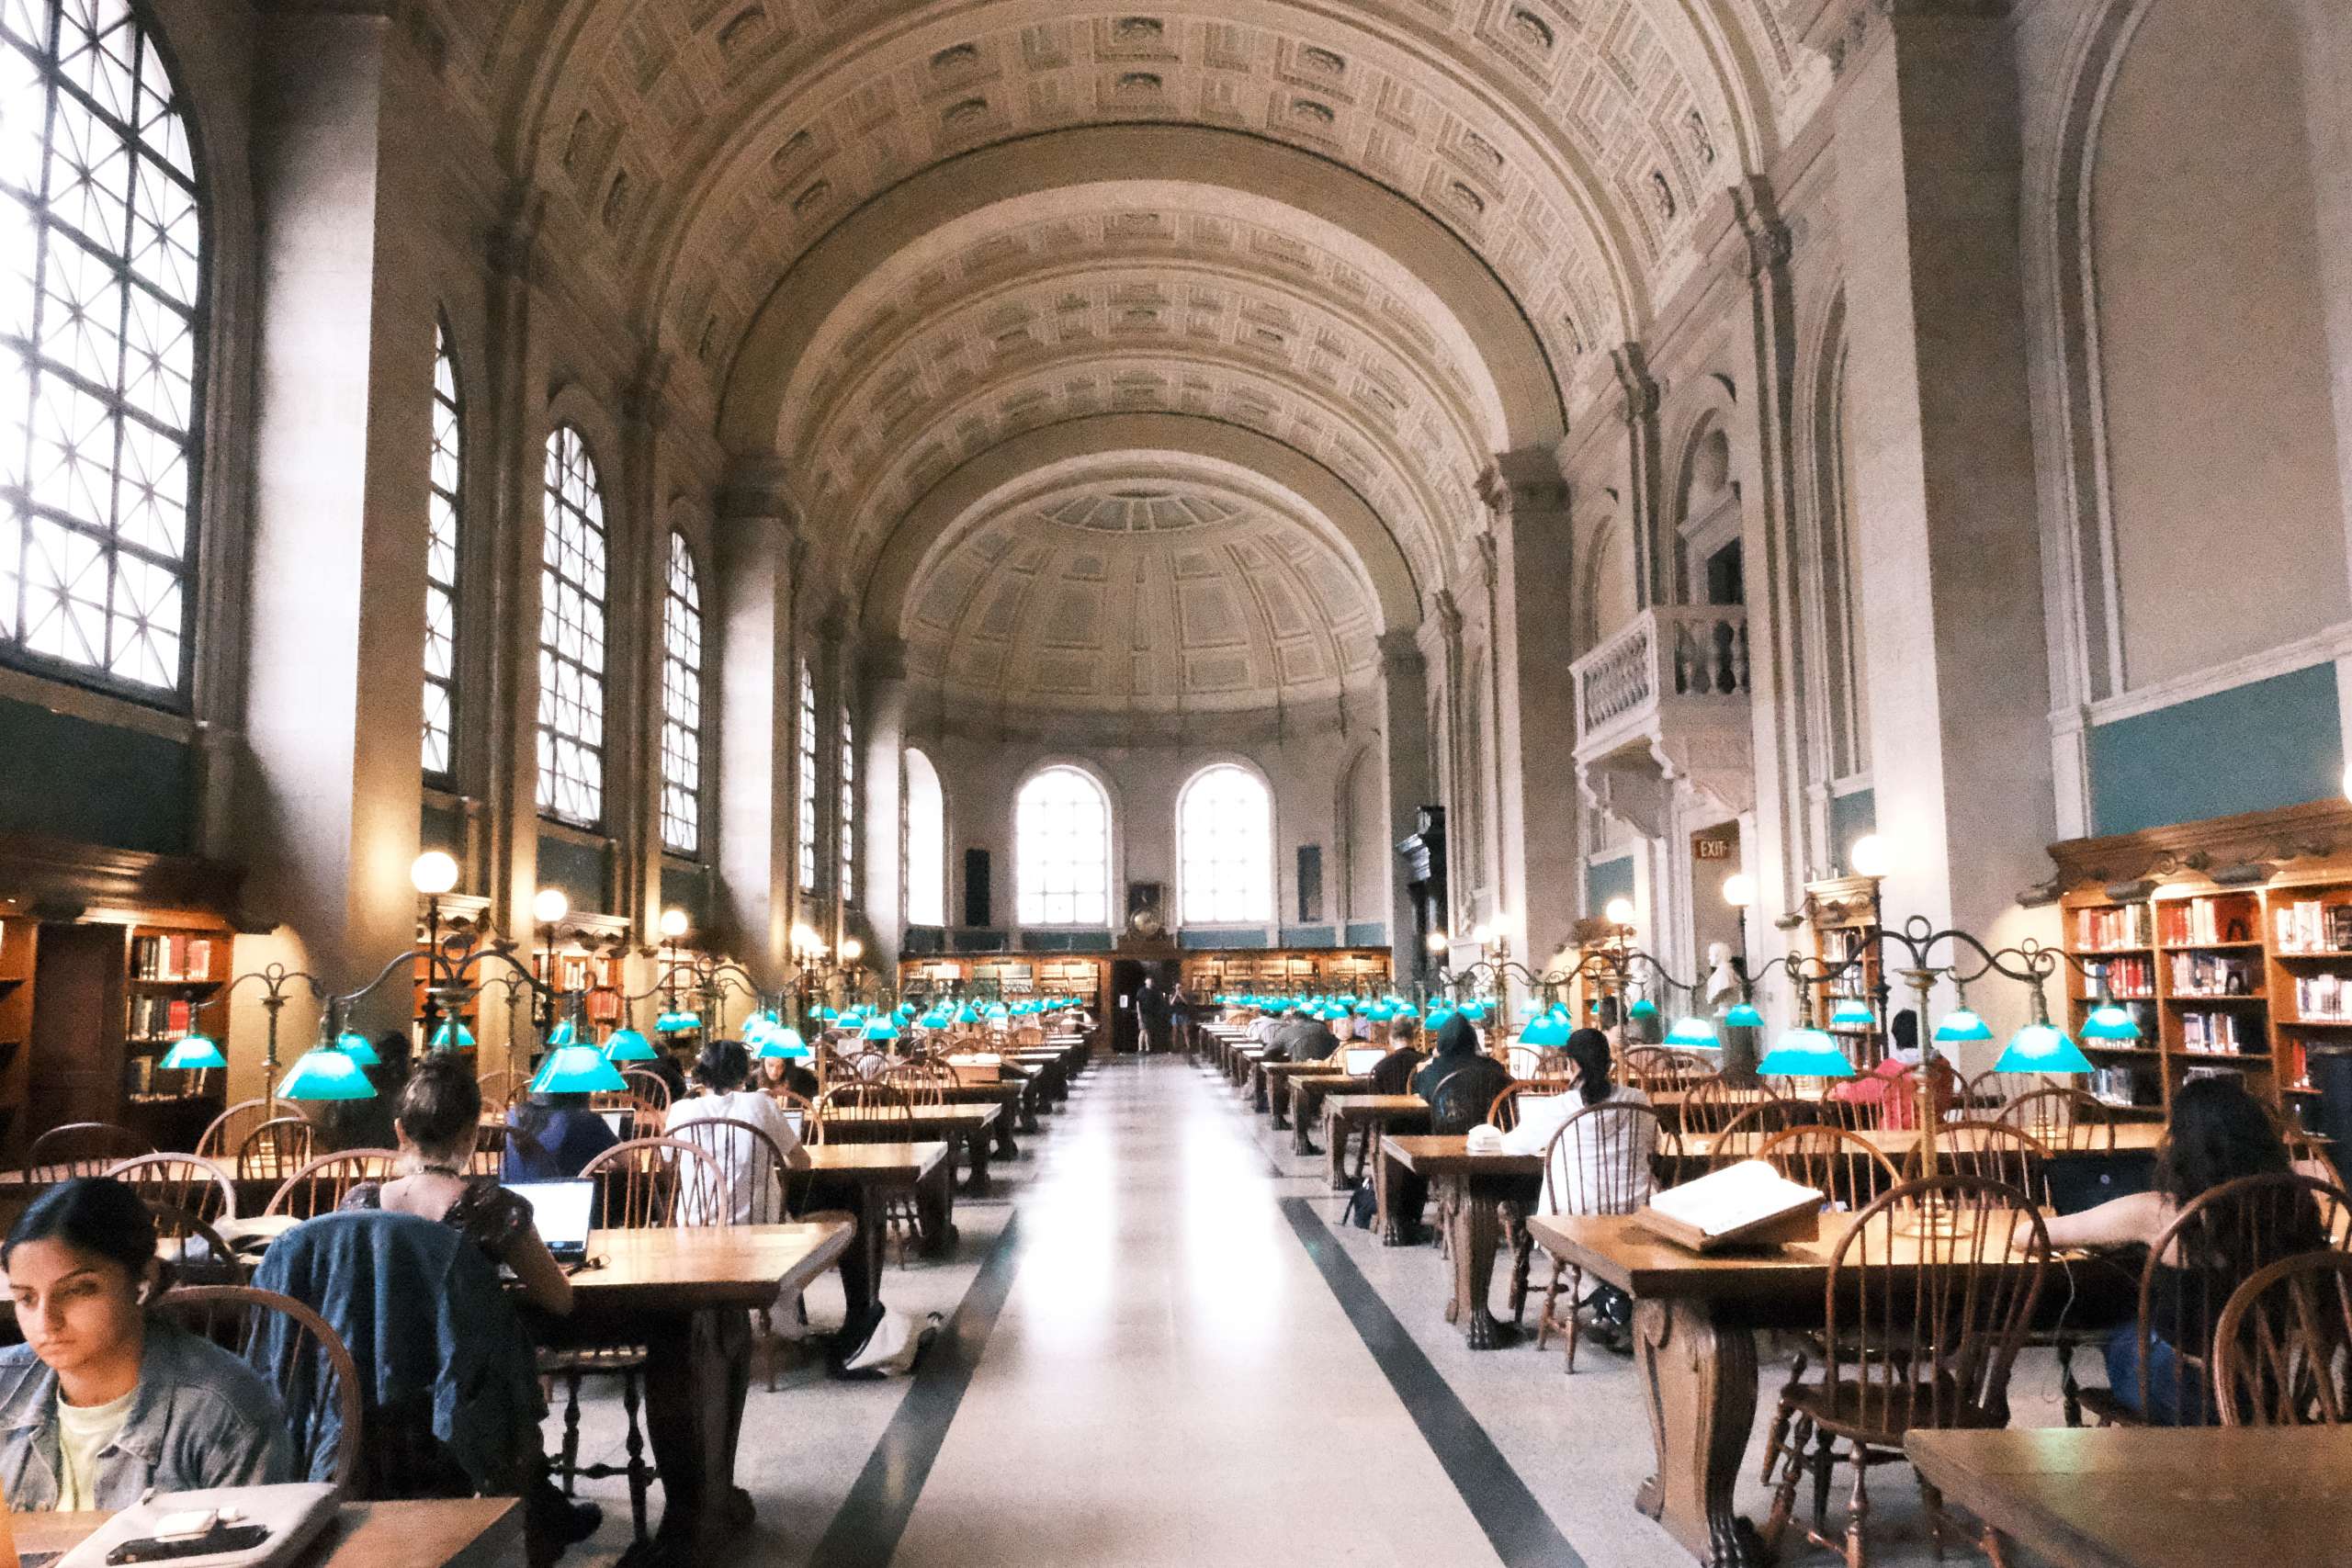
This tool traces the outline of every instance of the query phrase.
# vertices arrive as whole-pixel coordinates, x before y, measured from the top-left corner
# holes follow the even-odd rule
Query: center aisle
[[[1199,1567],[1266,1563],[1470,1565],[1497,1562],[1494,1551],[1277,1206],[1286,1189],[1217,1088],[1180,1056],[1108,1061],[1090,1074],[1051,1141],[1050,1162],[1019,1206],[1018,1274],[893,1556],[894,1568]]]

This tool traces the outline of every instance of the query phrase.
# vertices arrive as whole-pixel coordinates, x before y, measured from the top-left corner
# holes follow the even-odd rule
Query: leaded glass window
[[[436,324],[433,409],[433,443],[428,495],[427,580],[423,704],[423,772],[444,779],[451,773],[457,685],[456,659],[462,429],[460,403],[445,328]]]
[[[797,846],[799,887],[803,892],[813,892],[817,882],[819,801],[818,796],[818,711],[813,676],[807,660],[802,659],[798,668],[798,719],[797,740],[798,801]]]
[[[538,808],[555,817],[591,828],[600,823],[604,784],[606,553],[604,511],[596,468],[579,433],[567,423],[550,434],[546,452],[538,718]]]
[[[189,665],[187,639],[202,360],[200,191],[187,128],[164,62],[126,0],[0,0],[0,649],[151,694],[185,693]]]
[[[1110,807],[1102,787],[1087,773],[1067,765],[1046,768],[1023,784],[1016,802],[1017,911],[1022,925],[1107,925],[1110,848]]]
[[[1185,787],[1179,804],[1180,920],[1188,925],[1264,922],[1272,919],[1271,800],[1264,784],[1251,772],[1228,763],[1204,768]]]
[[[856,763],[854,723],[845,705],[842,718],[840,736],[840,813],[841,896],[844,901],[854,901],[856,894],[855,870],[856,852]]]
[[[699,850],[703,674],[703,621],[696,569],[684,536],[673,531],[670,536],[663,624],[664,644],[662,694],[662,822],[665,846],[690,855]]]

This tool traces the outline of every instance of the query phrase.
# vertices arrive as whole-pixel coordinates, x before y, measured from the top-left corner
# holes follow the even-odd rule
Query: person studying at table
[[[2235,1075],[2188,1080],[2177,1091],[2152,1190],[2118,1198],[2079,1213],[2045,1216],[2050,1243],[2055,1248],[2154,1247],[2188,1204],[2233,1179],[2299,1169],[2264,1107],[2248,1094]],[[2138,1409],[2142,1352],[2137,1324],[2122,1324],[2108,1338],[2105,1357],[2110,1394],[2154,1426],[2209,1426],[2214,1419],[2204,1378],[2177,1376],[2180,1355],[2207,1356],[2215,1325],[2208,1320],[2175,1331],[2194,1345],[2177,1345],[2152,1335],[2146,1366],[2151,1408]],[[2246,1251],[2228,1223],[2214,1225],[2211,1236],[2227,1250],[2224,1256],[2188,1258],[2176,1255],[2156,1259],[2153,1325],[2182,1324],[2184,1303],[2209,1300],[2215,1317],[2228,1290],[2199,1291],[2198,1275],[2234,1283],[2281,1258],[2329,1244],[2316,1204],[2300,1202],[2286,1233],[2256,1255]],[[2176,1389],[2192,1391],[2177,1401]]]
[[[806,1169],[812,1164],[793,1127],[773,1097],[747,1087],[752,1065],[748,1051],[741,1042],[721,1039],[705,1044],[696,1061],[693,1076],[700,1092],[673,1104],[665,1125],[670,1135],[693,1123],[721,1119],[743,1122],[766,1134],[792,1170]],[[733,1224],[781,1220],[784,1213],[784,1193],[763,1149],[753,1147],[755,1141],[738,1129],[729,1128],[708,1145],[725,1168]],[[743,1179],[754,1168],[761,1171],[759,1184]]]
[[[1613,1200],[1631,1199],[1631,1208],[1637,1209],[1654,1194],[1655,1122],[1649,1118],[1587,1118],[1567,1125],[1585,1108],[1601,1104],[1650,1105],[1645,1091],[1612,1081],[1611,1042],[1600,1030],[1583,1027],[1571,1033],[1563,1050],[1575,1072],[1570,1093],[1519,1099],[1517,1124],[1503,1135],[1502,1150],[1513,1154],[1551,1154],[1551,1166],[1536,1210],[1544,1213],[1589,1213],[1598,1212],[1604,1193]],[[1584,1303],[1608,1348],[1622,1351],[1630,1344],[1631,1298],[1607,1283],[1599,1283]],[[1630,1123],[1640,1123],[1639,1137],[1626,1134]]]
[[[601,1114],[590,1109],[590,1096],[584,1093],[535,1093],[508,1111],[508,1133],[502,1159],[501,1177],[507,1183],[575,1179],[589,1161],[620,1141],[617,1134]]]
[[[96,1178],[66,1181],[33,1200],[0,1247],[0,1258],[25,1344],[0,1349],[0,1486],[14,1511],[126,1509],[148,1492],[284,1483],[295,1478],[295,1458],[280,1404],[266,1382],[232,1353],[149,1312],[166,1284],[153,1220],[143,1201],[125,1183]]]

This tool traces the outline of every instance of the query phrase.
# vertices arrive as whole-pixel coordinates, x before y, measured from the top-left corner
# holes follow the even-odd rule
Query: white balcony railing
[[[1745,609],[1737,606],[1657,607],[1644,612],[1611,638],[1572,666],[1577,698],[1579,757],[1591,757],[1672,722],[1678,711],[1706,724],[1744,716],[1750,689],[1747,631]]]

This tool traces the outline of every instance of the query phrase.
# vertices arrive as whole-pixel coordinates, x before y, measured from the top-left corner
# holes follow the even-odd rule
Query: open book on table
[[[1702,1253],[1735,1246],[1759,1246],[1815,1239],[1818,1234],[1818,1214],[1826,1200],[1824,1192],[1786,1179],[1765,1161],[1749,1160],[1657,1193],[1635,1217],[1642,1227],[1668,1240]]]

